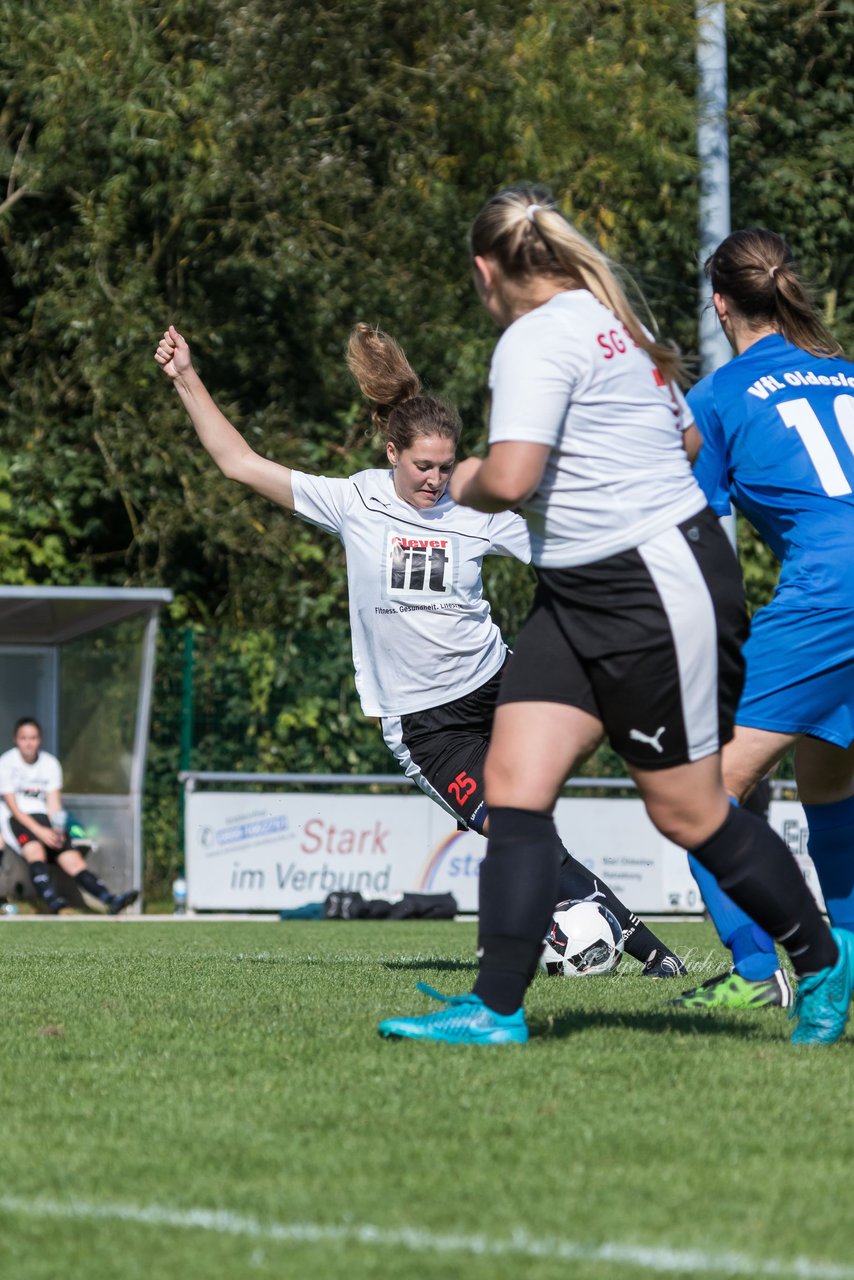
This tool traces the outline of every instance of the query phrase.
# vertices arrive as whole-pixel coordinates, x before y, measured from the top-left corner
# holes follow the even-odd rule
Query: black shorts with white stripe
[[[476,690],[450,702],[425,710],[382,719],[383,734],[387,744],[406,773],[425,793],[460,820],[462,825],[481,832],[487,815],[483,786],[484,766],[503,671],[509,666],[507,658],[503,668]]]
[[[741,649],[749,629],[737,559],[715,514],[709,508],[627,552],[579,567],[537,570],[539,583],[533,606],[514,647],[514,657],[502,685],[499,702],[554,701],[579,707],[602,720],[613,748],[629,763],[641,769],[662,769],[697,760],[718,751],[732,737],[734,717],[745,676]]]

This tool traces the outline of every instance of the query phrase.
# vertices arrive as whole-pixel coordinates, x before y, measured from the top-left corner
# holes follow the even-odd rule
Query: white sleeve
[[[0,758],[0,795],[10,793],[14,791],[14,784],[11,775],[11,763],[8,757],[10,753],[4,753]]]
[[[678,429],[682,433],[695,424],[694,416],[681,389],[675,382],[670,382],[670,388],[674,401]]]
[[[332,478],[291,471],[291,480],[295,514],[327,531],[340,537],[344,520],[351,496],[352,486],[350,480],[345,478]]]
[[[590,367],[590,355],[584,341],[574,334],[571,325],[563,323],[542,307],[516,320],[503,334],[494,352],[489,381],[492,394],[489,433],[489,444],[510,441],[520,441],[555,446],[563,429],[572,393],[579,379]]]
[[[509,511],[492,515],[489,522],[490,554],[509,556],[513,557],[525,564],[529,564],[532,556],[528,523],[515,512]]]

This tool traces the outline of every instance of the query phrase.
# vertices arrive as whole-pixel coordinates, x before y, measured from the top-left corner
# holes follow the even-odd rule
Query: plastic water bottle
[[[55,811],[51,817],[51,825],[54,830],[58,832],[64,833],[66,829],[68,820],[68,815],[66,809],[60,808]]]
[[[187,884],[186,879],[182,876],[180,876],[173,881],[172,889],[174,908],[174,914],[179,915],[186,914],[187,900]]]
[[[18,907],[16,903],[7,901],[0,904],[0,914],[10,916],[18,914]]]

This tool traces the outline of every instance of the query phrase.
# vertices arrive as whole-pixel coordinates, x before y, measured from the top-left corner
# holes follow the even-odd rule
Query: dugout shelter
[[[42,726],[44,748],[59,757],[64,773],[63,806],[82,823],[94,845],[87,862],[118,894],[142,884],[142,801],[159,609],[174,598],[170,590],[84,587],[25,587],[0,585],[0,752],[13,745],[13,725],[22,716],[33,715]],[[0,867],[0,896],[12,897],[28,889],[26,871],[22,887],[20,859],[6,847]]]

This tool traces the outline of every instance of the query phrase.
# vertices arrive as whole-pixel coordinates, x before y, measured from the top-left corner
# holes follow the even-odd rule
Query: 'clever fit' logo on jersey
[[[414,595],[432,598],[450,594],[453,580],[453,544],[449,539],[421,537],[389,533],[387,537],[385,583],[388,596],[410,598]]]

